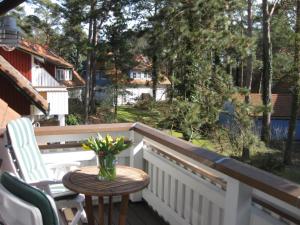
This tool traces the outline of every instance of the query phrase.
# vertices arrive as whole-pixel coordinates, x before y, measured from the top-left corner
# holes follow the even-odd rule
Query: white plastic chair
[[[31,122],[28,118],[20,118],[8,123],[7,128],[8,133],[7,138],[9,143],[8,148],[17,173],[24,181],[31,185],[35,186],[49,194],[55,201],[58,209],[71,208],[76,208],[77,212],[71,223],[71,225],[77,224],[81,218],[86,218],[82,204],[84,201],[84,195],[78,194],[71,191],[64,187],[61,180],[55,180],[50,177],[41,156],[41,154],[36,141],[33,128]],[[62,167],[62,164],[58,165]],[[65,166],[70,166],[69,164]]]

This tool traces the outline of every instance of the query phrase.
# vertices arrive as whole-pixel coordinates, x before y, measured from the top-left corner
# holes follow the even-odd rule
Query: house
[[[65,115],[69,114],[68,105],[69,98],[81,98],[81,93],[85,83],[78,73],[74,70],[73,66],[47,48],[38,44],[34,44],[28,41],[22,40],[19,44],[17,48],[12,51],[7,51],[1,48],[0,49],[0,98],[4,101],[14,110],[21,115],[29,116],[36,121],[54,116],[60,125],[64,125]]]
[[[292,99],[292,95],[288,94],[272,94],[271,102],[272,102],[273,109],[271,117],[271,140],[284,140],[287,138],[289,122],[291,111]],[[261,94],[255,93],[251,93],[251,104],[257,107],[263,105],[262,101]],[[262,124],[262,114],[260,113],[252,116],[255,118],[255,132],[260,135]],[[297,122],[295,140],[300,141],[300,114],[298,111],[298,118]],[[224,114],[220,116],[220,122],[224,124],[232,120]],[[225,103],[225,111],[232,113],[234,110],[230,103]],[[238,95],[233,98],[238,101],[244,101],[244,96]]]
[[[149,59],[142,55],[138,55],[135,57],[136,65],[131,69],[130,69],[126,77],[121,82],[124,90],[120,92],[118,98],[118,105],[131,104],[136,103],[138,99],[145,95],[153,96],[152,87],[152,77],[151,73],[152,65]],[[107,97],[109,91],[108,87],[113,84],[113,80],[115,76],[115,70],[111,69],[102,69],[97,70],[96,75],[96,100],[102,100]],[[168,88],[171,84],[168,78],[164,74],[159,74],[159,76],[157,88],[156,101],[165,101],[167,98],[167,92]]]

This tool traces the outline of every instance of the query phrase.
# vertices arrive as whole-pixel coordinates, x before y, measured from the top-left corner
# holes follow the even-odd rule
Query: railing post
[[[143,136],[133,131],[130,131],[130,138],[132,142],[132,145],[130,151],[130,166],[133,167],[144,170],[143,169],[143,147],[144,145],[143,140]],[[142,199],[142,192],[137,192],[139,193],[131,194],[130,196],[130,200],[134,202],[141,201]]]
[[[251,209],[252,188],[242,183],[237,180],[228,177],[227,182],[227,187],[225,200],[224,213],[225,213],[224,218],[224,225],[250,225]]]

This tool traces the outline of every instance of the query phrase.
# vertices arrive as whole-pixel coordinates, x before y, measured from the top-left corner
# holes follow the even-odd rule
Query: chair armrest
[[[29,183],[30,185],[38,187],[43,187],[48,186],[54,184],[60,184],[63,182],[60,180],[52,180],[48,179],[50,180],[43,180]]]
[[[60,180],[52,180],[48,179],[50,180],[43,180],[29,183],[29,185],[33,186],[39,189],[44,191],[49,195],[53,197],[50,189],[50,185],[56,184],[60,184],[63,182]]]
[[[64,162],[62,163],[55,163],[47,164],[47,167],[50,169],[56,169],[69,167],[76,166],[78,167],[82,164],[79,162]]]

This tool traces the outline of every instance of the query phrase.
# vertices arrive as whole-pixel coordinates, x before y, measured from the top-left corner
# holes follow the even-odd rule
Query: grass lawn
[[[133,106],[121,106],[119,107],[118,108],[118,113],[117,118],[118,122],[141,122],[153,127],[157,127],[157,125],[159,121],[160,115],[158,111],[145,110],[132,107]]]
[[[215,144],[210,141],[211,140],[203,139],[193,139],[192,142],[193,144],[202,148],[209,149],[207,150],[212,150],[212,151],[217,148],[216,147]],[[170,135],[178,138],[182,138],[183,137],[182,133],[175,131],[171,131],[171,130],[166,133],[170,134]]]

